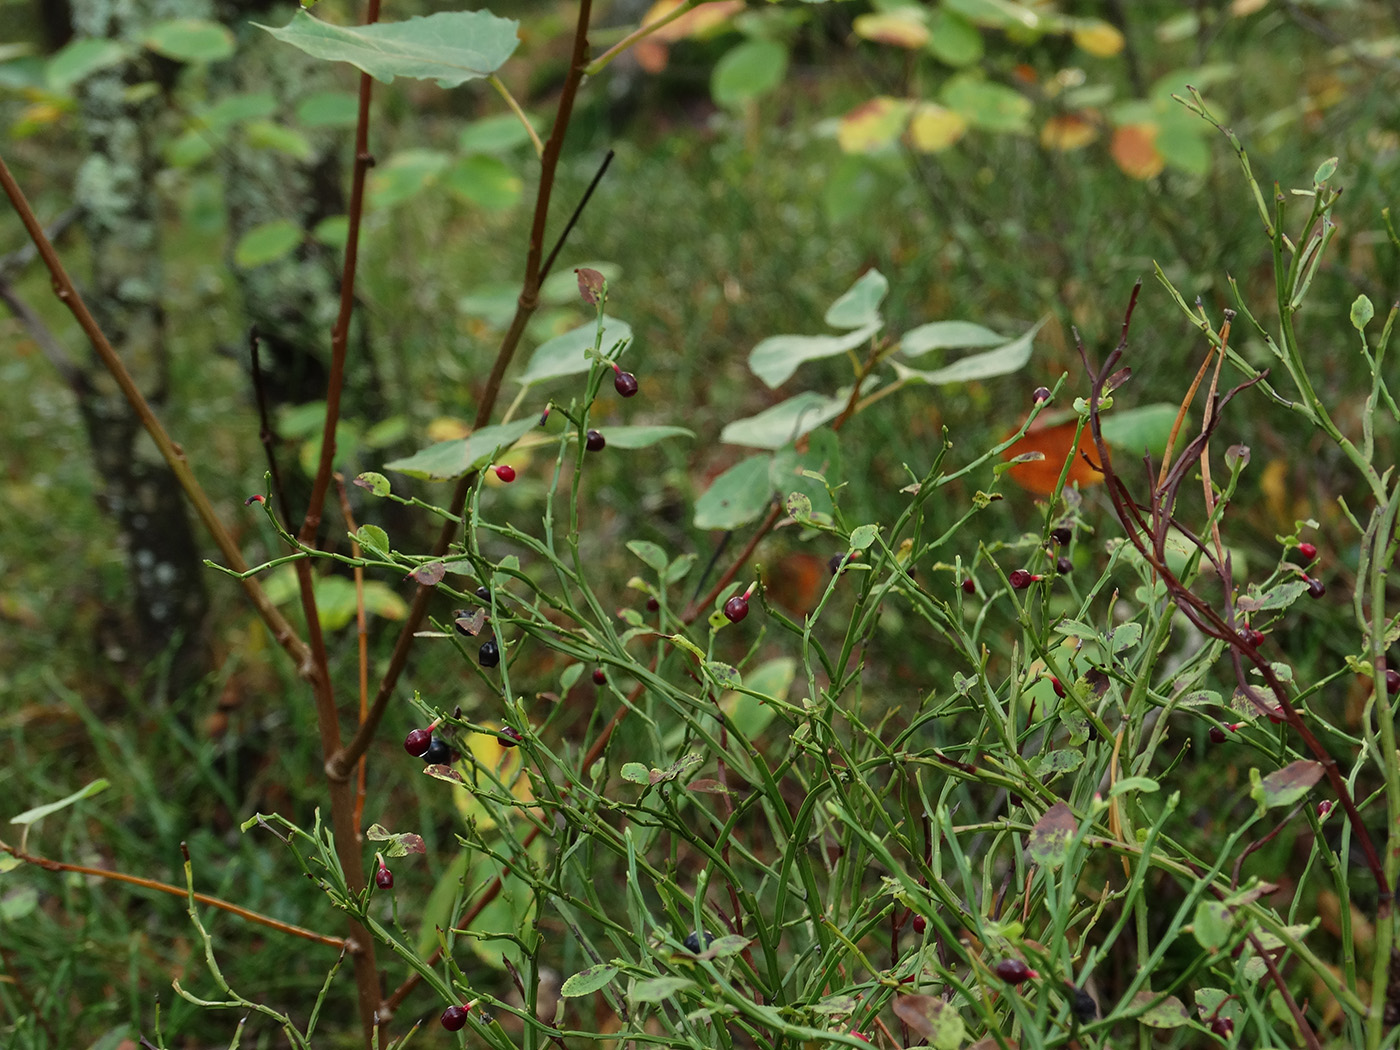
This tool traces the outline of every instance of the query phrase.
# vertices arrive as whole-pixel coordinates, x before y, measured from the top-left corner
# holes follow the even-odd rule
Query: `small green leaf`
[[[1142,635],[1142,625],[1135,622],[1128,622],[1120,625],[1114,629],[1110,642],[1111,652],[1118,653],[1133,648],[1140,642]]]
[[[387,555],[390,551],[388,536],[384,529],[375,525],[368,524],[360,527],[353,536],[364,549]]]
[[[1034,108],[1030,99],[1010,87],[987,81],[972,73],[961,73],[953,76],[943,86],[939,99],[943,105],[959,114],[972,126],[995,132],[1026,132],[1030,130],[1029,120]]]
[[[1045,321],[1041,321],[1021,337],[998,348],[962,358],[942,368],[927,372],[909,368],[896,361],[891,362],[900,378],[917,380],[933,385],[957,383],[994,377],[1017,371],[1029,362],[1034,338]]]
[[[1189,1023],[1190,1018],[1183,1004],[1174,996],[1167,996],[1158,1004],[1138,1015],[1137,1020],[1145,1026],[1161,1029],[1170,1029],[1177,1028]],[[1143,991],[1136,994],[1131,1002],[1131,1007],[1140,1008],[1158,998],[1158,994],[1151,991]]]
[[[492,211],[504,211],[514,206],[521,199],[524,181],[500,158],[484,154],[473,154],[458,158],[444,174],[442,182],[448,190],[463,200]]]
[[[686,553],[675,558],[666,569],[663,582],[669,585],[679,582],[687,576],[695,564],[698,556],[694,553]]]
[[[620,776],[625,780],[634,783],[651,785],[650,772],[643,763],[635,762],[628,762],[623,765],[620,771]]]
[[[940,7],[931,13],[930,20],[930,36],[926,47],[938,60],[949,66],[960,68],[969,67],[981,60],[984,52],[984,46],[981,34],[965,17],[944,7]]]
[[[206,131],[222,131],[244,121],[266,119],[272,116],[277,110],[276,96],[270,92],[251,93],[239,93],[227,96],[213,104],[198,111],[196,119]]]
[[[1164,451],[1179,409],[1177,405],[1166,403],[1154,403],[1109,414],[1102,419],[1102,432],[1105,440],[1110,446],[1140,458],[1145,451],[1159,457]],[[1190,419],[1183,418],[1183,432]]]
[[[787,48],[775,41],[762,39],[749,39],[726,52],[715,65],[711,78],[711,94],[716,104],[723,107],[735,107],[768,93],[781,84],[785,76],[788,60]]]
[[[518,46],[518,22],[498,17],[486,11],[443,12],[399,22],[386,22],[348,27],[332,25],[299,11],[285,28],[258,25],[275,37],[318,58],[346,62],[387,84],[397,76],[433,80],[446,89],[489,75],[501,67]]]
[[[662,548],[655,544],[648,541],[636,540],[626,542],[626,547],[646,565],[659,573],[666,569],[668,562],[667,556]]]
[[[71,88],[91,74],[125,61],[129,54],[127,47],[119,41],[84,37],[73,40],[49,58],[45,66],[45,80],[50,90],[58,94],[66,94]]]
[[[693,521],[697,529],[734,529],[758,518],[768,506],[774,491],[769,475],[771,457],[765,454],[758,454],[745,459],[720,475],[696,502]]]
[[[447,153],[439,150],[418,148],[399,151],[378,164],[372,172],[368,190],[370,204],[377,209],[389,208],[408,201],[435,183],[446,169],[451,159]]]
[[[99,779],[91,782],[79,790],[60,800],[42,805],[25,811],[11,819],[10,823],[16,825],[31,825],[44,817],[61,810],[77,802],[100,793],[109,787],[109,782],[105,779]]]
[[[220,23],[196,18],[181,18],[158,22],[149,27],[142,41],[144,46],[169,59],[188,63],[217,61],[232,56],[235,51],[235,40],[232,32]]]
[[[1005,337],[989,329],[971,322],[957,321],[940,321],[922,325],[908,331],[901,337],[899,351],[907,357],[919,356],[937,349],[960,349],[989,346],[1000,346],[1008,343]]]
[[[870,524],[860,526],[853,530],[850,536],[849,544],[850,550],[866,550],[874,543],[879,531],[879,525]]]
[[[792,376],[801,364],[846,353],[864,344],[879,331],[882,324],[878,321],[840,336],[779,335],[763,339],[751,352],[748,361],[749,369],[770,388],[776,388]]]
[[[387,463],[384,468],[425,480],[448,480],[460,477],[491,462],[500,450],[507,448],[537,426],[537,419],[527,418],[509,423],[484,427],[464,439],[456,439],[437,443],[410,456]]]
[[[1350,319],[1353,326],[1358,332],[1362,331],[1374,316],[1374,307],[1371,301],[1366,295],[1362,294],[1355,299],[1350,310]]]
[[[663,440],[676,437],[695,438],[694,432],[685,428],[676,426],[656,425],[648,426],[637,425],[608,427],[605,434],[608,448],[633,450],[649,447]]]
[[[273,150],[302,161],[310,161],[315,153],[308,139],[299,130],[263,120],[254,120],[247,123],[243,132],[247,142],[252,148]]]
[[[716,684],[725,689],[736,689],[742,686],[742,679],[738,670],[729,664],[716,661],[706,661],[704,667],[706,672]]]
[[[1195,910],[1193,921],[1193,933],[1198,943],[1209,951],[1216,952],[1228,942],[1233,923],[1231,908],[1219,901],[1200,901]]]
[[[390,494],[391,488],[389,480],[382,474],[375,472],[363,472],[355,479],[354,484],[369,491],[377,497],[383,497]]]
[[[300,122],[310,127],[350,127],[356,124],[358,116],[358,100],[356,96],[347,92],[321,91],[308,95],[297,104],[296,115]]]
[[[250,269],[267,264],[286,256],[302,242],[303,230],[299,225],[288,219],[278,219],[254,227],[246,232],[240,239],[234,250],[234,263],[241,268]]]
[[[587,372],[591,364],[588,354],[594,347],[597,330],[596,320],[585,324],[546,341],[534,351],[526,368],[517,380],[523,387],[551,379]],[[602,352],[607,353],[618,343],[632,340],[632,328],[625,322],[605,315],[601,340],[598,345]]]
[[[562,983],[559,994],[565,998],[580,997],[598,991],[610,983],[619,971],[617,966],[601,963],[577,972]]]
[[[879,309],[889,289],[889,282],[877,269],[871,269],[859,278],[852,287],[835,301],[824,316],[825,323],[833,328],[850,329],[881,323]]]
[[[1320,164],[1316,171],[1313,179],[1313,183],[1315,187],[1320,189],[1336,172],[1339,162],[1337,157],[1331,157]]]
[[[1049,808],[1032,829],[1029,836],[1028,849],[1033,860],[1044,867],[1057,868],[1066,861],[1071,841],[1077,828],[1077,823],[1070,807],[1061,800]]]
[[[803,523],[810,522],[812,515],[812,505],[810,499],[805,495],[799,492],[795,492],[788,495],[785,505],[789,515],[795,520]]]
[[[519,118],[511,112],[480,119],[467,124],[459,134],[458,147],[462,153],[483,153],[496,154],[507,153],[530,141],[529,132]]]
[[[741,935],[730,934],[714,939],[700,956],[702,958],[730,958],[738,955],[752,942],[752,938]]]
[[[720,441],[727,444],[775,450],[791,443],[839,415],[849,401],[848,389],[829,397],[813,391],[805,391],[768,408],[753,416],[733,421],[726,425],[720,433]]]
[[[1261,813],[1266,809],[1291,805],[1305,797],[1309,791],[1323,775],[1324,769],[1321,763],[1310,760],[1300,759],[1264,777],[1251,788],[1251,796],[1258,804]],[[1251,770],[1251,781],[1258,777],[1258,770]]]
[[[1153,793],[1160,790],[1160,785],[1151,778],[1135,776],[1124,778],[1116,783],[1111,789],[1109,793],[1110,798],[1118,797],[1132,791],[1140,791],[1146,793]]]
[[[668,976],[662,976],[638,982],[633,988],[629,997],[633,1003],[656,1003],[672,997],[679,991],[692,986],[693,982],[685,978]]]
[[[1062,749],[1043,754],[1039,759],[1036,766],[1036,776],[1042,776],[1073,771],[1083,764],[1083,754],[1077,750],[1067,749]]]

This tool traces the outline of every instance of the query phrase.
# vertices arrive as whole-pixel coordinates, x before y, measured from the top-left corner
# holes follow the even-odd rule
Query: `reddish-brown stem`
[[[23,862],[54,872],[67,872],[121,882],[186,899],[189,894],[186,888],[134,875],[55,860],[28,853],[5,843],[0,843],[0,850]],[[193,896],[196,901],[236,915],[248,921],[352,953],[360,951],[357,945],[344,939],[321,934],[270,917],[221,899],[196,891]]]
[[[358,646],[359,697],[359,722],[363,723],[367,717],[368,705],[368,634],[364,595],[364,567],[357,564],[354,569],[354,579],[356,591],[356,615]],[[366,795],[367,756],[362,754],[357,765],[355,800],[355,824],[357,828],[363,827],[363,811]],[[342,475],[337,471],[334,476],[340,509],[348,530],[352,536],[358,531]],[[352,557],[358,560],[361,555],[360,545],[352,538],[351,545]]]

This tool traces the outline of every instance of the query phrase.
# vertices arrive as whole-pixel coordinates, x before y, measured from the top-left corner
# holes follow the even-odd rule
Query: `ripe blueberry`
[[[476,596],[481,600],[485,602],[490,602],[491,594],[489,588],[484,585],[477,587],[475,592]]]
[[[962,581],[961,586],[964,593],[971,595],[976,594],[976,583],[970,576]]]
[[[394,879],[391,871],[381,863],[375,875],[375,882],[378,888],[383,889],[391,889],[394,884]]]
[[[433,737],[431,727],[414,729],[407,734],[404,741],[404,750],[414,757],[420,757],[427,751],[432,742]]]
[[[1222,1038],[1228,1039],[1234,1029],[1234,1022],[1229,1018],[1217,1016],[1210,1021],[1209,1027],[1212,1033]]]
[[[601,668],[595,668],[592,674],[592,679],[595,684],[600,686],[605,684],[607,680],[605,671]]]
[[[1385,674],[1386,688],[1388,693],[1393,695],[1400,691],[1400,671],[1393,668],[1387,668]]]
[[[501,748],[511,748],[516,747],[523,738],[519,731],[510,726],[504,726],[500,732],[499,741]]]
[[[714,939],[712,934],[707,931],[692,931],[683,942],[683,947],[690,952],[697,954],[703,950],[702,945],[702,938],[704,948],[707,948]]]
[[[500,653],[498,643],[492,638],[483,643],[479,649],[478,658],[479,663],[482,667],[491,668],[497,666],[500,661]]]
[[[1048,401],[1051,396],[1051,392],[1046,386],[1041,386],[1036,388],[1033,394],[1034,401],[1038,404]]]
[[[1076,1020],[1083,1024],[1098,1018],[1098,1005],[1085,989],[1066,983],[1066,990],[1069,1000],[1071,1011]]]
[[[1325,595],[1326,591],[1326,587],[1323,581],[1318,578],[1310,578],[1308,581],[1308,594],[1310,598],[1319,599]]]
[[[1000,961],[994,968],[996,975],[1004,981],[1013,985],[1017,985],[1029,979],[1036,978],[1040,975],[1023,961],[1013,958],[1008,958]]]
[[[620,371],[615,374],[614,385],[616,390],[623,398],[630,398],[638,392],[638,381],[633,373]]]
[[[659,600],[654,597],[648,597],[646,604],[647,611],[655,612],[659,610],[660,606]]]
[[[1220,726],[1212,726],[1209,731],[1209,738],[1212,743],[1217,744],[1223,744],[1227,738],[1225,731]]]
[[[1315,545],[1307,542],[1303,542],[1298,545],[1297,549],[1300,555],[1307,561],[1312,561],[1317,555],[1317,549]]]
[[[1066,575],[1072,572],[1073,566],[1071,559],[1065,556],[1060,556],[1056,562],[1056,571],[1061,575]]]
[[[425,764],[447,764],[451,761],[452,749],[446,741],[439,737],[433,737],[429,747],[420,756]]]
[[[468,1010],[459,1005],[453,1005],[444,1010],[440,1018],[441,1026],[450,1031],[459,1031],[467,1024]]]
[[[606,446],[606,441],[602,433],[595,429],[591,429],[587,431],[585,445],[588,452],[596,452],[601,450]]]
[[[1060,526],[1051,531],[1050,535],[1053,542],[1060,546],[1064,546],[1069,544],[1072,538],[1072,532],[1070,528],[1066,526]]]
[[[495,473],[499,480],[504,483],[509,483],[514,481],[516,477],[516,472],[513,467],[503,464],[495,467]]]
[[[748,598],[742,595],[735,595],[727,600],[723,608],[723,614],[730,622],[737,623],[741,621],[748,615],[749,607]]]

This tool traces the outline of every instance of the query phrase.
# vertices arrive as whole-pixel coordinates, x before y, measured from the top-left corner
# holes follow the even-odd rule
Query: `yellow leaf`
[[[922,19],[918,17],[919,9],[902,8],[894,11],[860,15],[855,18],[853,26],[856,35],[868,40],[913,50],[923,48],[930,39],[930,31]]]
[[[916,106],[909,128],[909,140],[912,147],[919,152],[936,152],[951,146],[964,135],[967,125],[965,120],[960,114],[934,103],[920,103]]]
[[[1123,34],[1115,27],[1109,23],[1099,19],[1085,19],[1078,22],[1072,30],[1072,41],[1081,49],[1096,57],[1110,57],[1122,51],[1125,45]]]
[[[427,435],[433,442],[461,439],[467,437],[470,433],[470,427],[465,422],[449,417],[440,417],[431,421],[427,427]]]
[[[903,131],[913,105],[911,101],[882,96],[871,100],[855,108],[841,118],[838,126],[837,142],[844,153],[869,153],[892,145]]]
[[[1098,130],[1095,124],[1085,112],[1060,114],[1050,118],[1042,128],[1039,140],[1044,148],[1065,152],[1081,148],[1097,138]]]
[[[1262,10],[1267,4],[1269,0],[1233,0],[1229,10],[1232,17],[1244,17]]]
[[[1162,171],[1165,161],[1155,145],[1158,132],[1157,124],[1145,123],[1124,125],[1115,130],[1110,147],[1113,158],[1123,172],[1131,177],[1144,180],[1154,177]]]

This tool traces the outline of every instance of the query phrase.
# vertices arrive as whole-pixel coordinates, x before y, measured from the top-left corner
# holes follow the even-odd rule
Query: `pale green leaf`
[[[594,346],[597,329],[596,321],[591,320],[585,324],[546,341],[535,350],[518,381],[523,387],[550,379],[587,372],[591,363],[587,355]],[[632,328],[625,322],[605,315],[600,348],[606,355],[618,342],[632,340]]]
[[[105,779],[98,779],[60,800],[29,809],[12,818],[9,823],[17,825],[30,825],[44,817],[68,807],[77,802],[100,793],[109,787],[109,782]]]
[[[509,423],[484,427],[465,438],[440,442],[406,457],[386,463],[383,469],[392,470],[425,480],[445,480],[454,479],[491,462],[498,452],[512,445],[537,425],[537,419],[527,418]]]
[[[851,329],[879,323],[880,319],[879,309],[889,289],[888,279],[876,269],[871,269],[859,278],[851,288],[837,299],[826,312],[823,321],[832,328]]]
[[[909,368],[896,361],[890,362],[901,379],[911,379],[934,385],[957,383],[984,379],[1011,373],[1023,368],[1030,359],[1033,340],[1045,321],[1041,321],[1021,337],[995,349],[967,356],[937,370],[922,371]]]
[[[1008,343],[1005,337],[981,325],[963,321],[941,321],[921,325],[905,333],[900,340],[899,351],[907,357],[919,356],[937,349],[959,349],[989,346],[1000,346]]]
[[[776,388],[792,376],[798,367],[805,362],[827,358],[851,351],[865,343],[879,331],[881,323],[877,322],[839,336],[823,336],[783,335],[766,338],[758,344],[750,354],[748,361],[749,369],[770,388]]]

